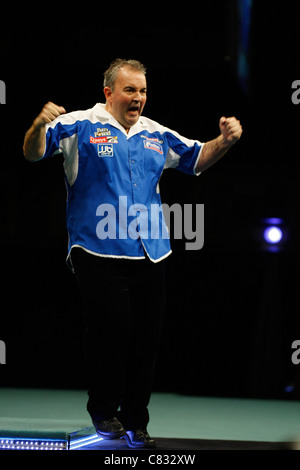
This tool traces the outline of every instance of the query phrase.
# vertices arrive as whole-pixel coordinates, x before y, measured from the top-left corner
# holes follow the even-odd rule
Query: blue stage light
[[[283,234],[281,229],[277,226],[270,226],[264,230],[264,238],[267,243],[274,244],[280,243],[281,239],[282,241]]]
[[[272,217],[270,218],[263,219],[262,224],[263,222],[262,233],[263,243],[262,248],[267,251],[272,252],[277,252],[281,251],[286,243],[287,239],[287,232],[285,224],[282,218]]]

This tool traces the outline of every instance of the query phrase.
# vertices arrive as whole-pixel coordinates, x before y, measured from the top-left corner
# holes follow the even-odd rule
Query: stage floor
[[[258,400],[186,396],[168,393],[154,393],[149,407],[151,420],[148,427],[149,432],[157,441],[157,450],[229,450],[284,449],[292,443],[297,443],[300,439],[300,402],[294,401]],[[15,448],[16,439],[23,443],[41,439],[60,442],[63,449],[70,450],[77,448],[74,444],[81,435],[89,439],[81,450],[124,450],[129,448],[123,440],[93,442],[94,429],[86,409],[87,391],[72,390],[0,388],[0,440],[5,443],[13,442]]]

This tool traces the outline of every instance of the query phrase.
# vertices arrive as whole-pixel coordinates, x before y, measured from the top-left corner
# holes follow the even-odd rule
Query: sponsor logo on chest
[[[97,132],[94,133],[94,136],[90,136],[90,143],[92,144],[96,144],[97,146],[98,157],[113,157],[114,155],[114,147],[113,149],[114,144],[118,144],[118,137],[116,136],[111,136],[111,131],[110,131],[106,128],[97,128]]]
[[[94,137],[90,136],[90,143],[94,144],[105,143],[115,144],[118,143],[118,137],[116,136],[112,136]]]
[[[109,144],[101,145],[103,144],[98,144],[98,156],[101,157],[113,157],[114,153],[113,144]]]
[[[163,148],[161,144],[163,143],[163,141],[158,139],[159,138],[150,138],[146,136],[142,135],[141,134],[141,138],[143,138],[144,148],[146,149],[153,150],[159,153],[159,154],[163,154]]]

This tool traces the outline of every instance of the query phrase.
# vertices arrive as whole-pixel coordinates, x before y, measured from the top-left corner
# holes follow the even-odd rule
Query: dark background
[[[0,386],[87,388],[82,345],[82,307],[74,277],[65,264],[67,237],[65,225],[65,189],[61,157],[34,164],[25,161],[22,152],[24,134],[45,103],[50,100],[70,111],[92,107],[97,102],[103,102],[102,85],[103,72],[115,57],[138,58],[147,66],[148,100],[144,114],[187,137],[204,141],[217,137],[219,117],[234,115],[240,119],[244,130],[243,137],[220,162],[196,179],[170,169],[164,173],[161,182],[162,201],[168,203],[202,203],[205,207],[205,245],[200,251],[185,251],[185,240],[172,240],[173,255],[167,261],[167,304],[165,325],[155,384],[155,390],[202,395],[299,399],[300,366],[291,362],[291,343],[299,337],[299,225],[298,142],[300,106],[293,105],[291,83],[300,78],[297,44],[297,19],[292,5],[267,2],[233,1],[186,2],[170,9],[153,4],[95,4],[70,11],[47,4],[40,13],[26,6],[6,15],[0,35],[0,79],[6,82],[6,104],[0,106],[1,204],[1,304],[0,337],[6,344],[7,364],[0,367]],[[287,236],[281,250],[275,253],[267,251],[262,239],[263,221],[267,217],[283,218]],[[249,49],[243,35],[246,22],[250,20]],[[237,71],[243,58],[242,75]]]

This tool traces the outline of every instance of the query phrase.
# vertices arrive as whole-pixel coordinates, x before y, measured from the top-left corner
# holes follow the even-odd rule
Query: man
[[[66,113],[64,108],[53,103],[46,104],[25,135],[24,152],[26,160],[35,161],[63,152],[67,192],[67,222],[69,241],[67,260],[75,273],[87,310],[86,352],[89,375],[89,397],[87,408],[98,433],[106,439],[125,438],[130,447],[155,447],[155,442],[147,432],[149,417],[148,408],[164,310],[164,260],[171,252],[169,239],[161,234],[166,231],[162,210],[152,211],[161,206],[158,182],[164,168],[172,167],[189,174],[199,174],[220,159],[241,136],[243,128],[235,117],[220,118],[220,136],[206,144],[184,138],[174,131],[142,116],[147,96],[146,69],[139,61],[116,59],[104,74],[104,86],[105,104],[96,104],[91,110]]]

